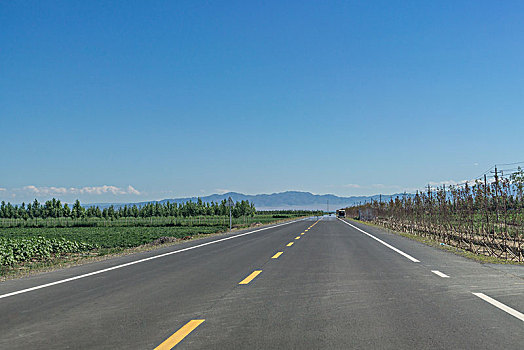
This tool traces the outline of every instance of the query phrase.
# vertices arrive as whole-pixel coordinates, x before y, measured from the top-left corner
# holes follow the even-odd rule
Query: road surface
[[[460,349],[522,349],[524,340],[524,267],[481,264],[363,224],[325,217],[320,220],[313,218],[262,229],[256,229],[184,243],[159,250],[104,261],[0,283],[0,349],[168,349],[174,346],[178,349]]]

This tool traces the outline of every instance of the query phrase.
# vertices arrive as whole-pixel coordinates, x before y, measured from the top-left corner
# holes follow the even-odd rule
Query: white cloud
[[[0,188],[0,191],[6,191],[6,188]]]
[[[440,186],[444,185],[449,186],[453,186],[465,183],[466,182],[467,182],[471,183],[475,181],[469,180],[456,181],[454,180],[446,180],[442,181],[437,181],[439,182],[430,181],[429,184],[431,186]]]
[[[27,186],[26,186],[22,188],[22,190],[29,191],[36,193],[39,193],[39,189],[35,186],[31,185]]]
[[[347,185],[343,185],[343,187],[350,188],[360,188],[362,187],[358,184],[345,184]]]
[[[132,186],[130,184],[127,189],[127,190],[129,194],[140,195],[141,193]]]
[[[231,192],[234,192],[228,189],[215,189],[215,191],[219,194],[223,194]]]
[[[394,185],[392,186],[387,186],[383,184],[374,184],[370,187],[375,188],[381,188],[379,189],[387,188],[393,188],[398,187]]]
[[[402,187],[398,185],[390,185],[382,184],[378,183],[378,184],[365,185],[353,184],[347,184],[342,186],[348,188],[361,189],[398,189]]]
[[[126,188],[127,189],[109,185],[97,186],[87,186],[78,188],[74,187],[53,187],[55,186],[47,187],[38,187],[33,185],[29,185],[22,188],[22,191],[40,195],[63,195],[72,194],[79,195],[77,194],[100,195],[104,194],[123,195],[129,194],[136,195],[140,195],[140,192],[130,185]]]
[[[394,193],[409,192],[413,192],[420,189],[416,188],[406,187],[394,184],[388,184],[376,183],[374,184],[363,185],[355,184],[351,184],[341,185],[345,188],[349,188],[353,189],[352,193],[353,192],[357,193],[361,195],[373,195],[381,193]]]

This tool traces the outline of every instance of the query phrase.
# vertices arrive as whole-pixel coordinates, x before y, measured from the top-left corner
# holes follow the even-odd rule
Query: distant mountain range
[[[85,206],[95,205],[101,208],[105,208],[111,205],[118,207],[126,205],[143,205],[147,203],[156,202],[163,203],[167,202],[176,203],[184,203],[188,201],[196,201],[200,198],[203,202],[219,202],[230,197],[235,201],[247,200],[254,203],[257,210],[296,210],[300,209],[309,210],[327,210],[329,203],[329,209],[332,210],[370,201],[371,199],[378,200],[380,195],[368,196],[362,196],[340,197],[332,194],[318,195],[309,192],[293,191],[288,191],[279,193],[267,194],[247,195],[235,192],[230,192],[222,194],[213,194],[208,196],[167,199],[156,201],[152,201],[133,203],[99,203],[89,204]],[[392,195],[382,195],[382,200],[389,200],[391,197],[402,196],[402,194],[394,194]]]

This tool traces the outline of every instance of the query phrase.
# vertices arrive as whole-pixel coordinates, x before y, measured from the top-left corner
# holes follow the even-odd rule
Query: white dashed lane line
[[[421,262],[419,260],[404,252],[397,248],[396,248],[380,239],[355,226],[351,224],[346,221],[339,219],[342,222],[363,233],[387,247],[389,248],[413,262],[417,263]]]
[[[443,278],[448,278],[451,277],[437,270],[432,270],[431,272]]]
[[[472,294],[492,305],[507,313],[524,322],[524,314],[494,299],[482,293],[472,292]],[[363,233],[405,257],[413,262],[420,262],[419,260],[404,252],[396,248],[376,237],[353,225],[344,220],[340,220],[340,221]],[[431,270],[431,272],[438,276],[442,278],[449,278],[451,277],[437,270]]]
[[[472,294],[500,309],[511,315],[524,322],[524,314],[488,296],[482,293],[476,293],[472,292]]]

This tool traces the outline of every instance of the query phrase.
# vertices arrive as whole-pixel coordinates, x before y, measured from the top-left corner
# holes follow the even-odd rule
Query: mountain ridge
[[[292,210],[296,209],[313,210],[327,210],[328,204],[330,210],[341,208],[372,200],[378,200],[380,196],[384,200],[388,200],[392,197],[401,196],[402,194],[362,196],[355,196],[343,197],[332,194],[315,194],[303,191],[286,191],[267,194],[248,195],[237,192],[228,192],[221,194],[212,194],[207,196],[197,197],[199,196],[165,199],[159,200],[128,203],[95,203],[85,205],[90,206],[94,205],[103,208],[111,206],[120,207],[126,205],[135,205],[139,206],[149,203],[164,203],[168,202],[181,204],[190,201],[196,201],[200,198],[204,202],[219,202],[230,197],[235,201],[247,200],[254,203],[257,210]]]

